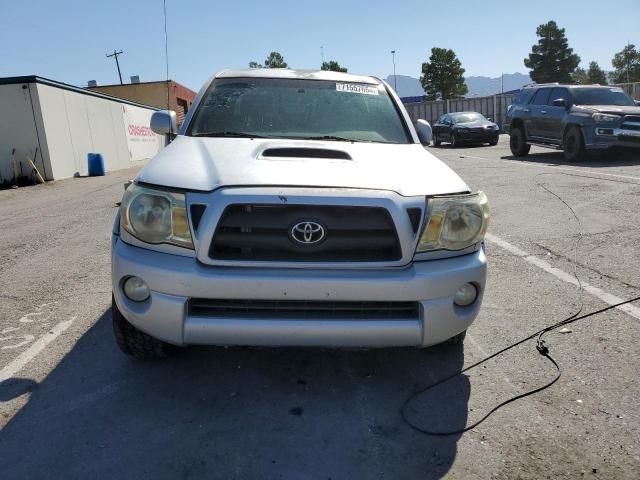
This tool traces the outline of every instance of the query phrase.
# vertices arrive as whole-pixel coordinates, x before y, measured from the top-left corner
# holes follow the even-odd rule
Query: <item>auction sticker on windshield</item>
[[[336,90],[344,92],[356,93],[372,95],[379,95],[378,90],[376,86],[370,85],[359,84],[345,83],[336,83]]]

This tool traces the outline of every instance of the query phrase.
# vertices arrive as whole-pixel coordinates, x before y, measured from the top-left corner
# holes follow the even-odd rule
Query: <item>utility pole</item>
[[[123,51],[116,51],[115,48],[112,54],[106,54],[106,58],[114,57],[117,67],[120,82],[121,86],[123,84],[121,72],[119,64],[118,57],[119,55],[123,54]]]
[[[325,61],[324,54],[324,48],[322,45],[320,48],[321,52],[321,57],[322,63],[323,65]]]
[[[394,89],[396,92],[397,94],[397,83],[396,70],[395,57],[396,51],[394,50],[391,51],[392,57],[393,66],[394,82]]]

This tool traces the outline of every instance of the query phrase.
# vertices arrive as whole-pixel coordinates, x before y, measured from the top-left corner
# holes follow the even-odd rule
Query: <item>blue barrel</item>
[[[105,168],[103,155],[99,153],[88,153],[88,176],[105,176]]]

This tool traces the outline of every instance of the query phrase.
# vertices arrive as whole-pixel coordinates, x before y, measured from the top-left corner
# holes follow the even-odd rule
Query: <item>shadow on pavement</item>
[[[19,378],[10,378],[0,383],[0,402],[6,402],[18,397],[26,393],[31,392],[38,387],[38,383],[31,379]]]
[[[112,340],[110,311],[106,312],[39,386],[32,391],[30,399],[0,433],[0,476],[5,480],[17,478],[156,478],[285,479],[440,478],[448,472],[456,456],[459,436],[431,437],[420,435],[402,423],[398,410],[404,400],[414,390],[463,367],[462,346],[442,346],[427,350],[397,349],[358,351],[310,349],[191,348],[166,361],[140,362],[120,354]],[[409,414],[424,427],[439,430],[455,430],[465,427],[470,386],[465,376],[413,401]],[[0,398],[11,397],[32,387],[9,385]]]
[[[562,151],[550,150],[545,152],[531,153],[524,157],[516,157],[512,155],[506,155],[499,158],[504,160],[521,161],[526,161],[532,163],[542,163],[552,165],[563,166],[597,168],[603,168],[619,166],[634,166],[640,164],[640,152],[633,152],[622,150],[614,150],[603,152],[597,152],[592,154],[581,161],[577,162],[573,162],[565,160]]]

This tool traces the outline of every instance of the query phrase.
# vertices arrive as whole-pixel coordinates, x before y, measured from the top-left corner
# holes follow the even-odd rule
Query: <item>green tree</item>
[[[600,68],[597,62],[593,61],[589,63],[589,68],[587,72],[587,82],[590,84],[595,84],[606,85],[608,84],[606,75],[603,69]]]
[[[263,65],[267,68],[287,68],[288,66],[284,59],[282,55],[278,52],[273,51],[269,55],[265,61]]]
[[[524,61],[525,66],[531,70],[530,75],[533,80],[538,83],[559,82],[570,82],[572,79],[572,74],[576,69],[580,62],[580,57],[573,53],[573,49],[568,46],[568,41],[565,35],[565,29],[558,27],[555,21],[549,21],[548,23],[538,26],[536,32],[539,39],[537,44],[532,46],[532,51]]]
[[[439,96],[442,100],[463,96],[469,91],[464,80],[464,74],[465,70],[461,65],[461,61],[455,56],[454,50],[434,47],[431,51],[431,55],[428,62],[422,64],[422,75],[420,79],[423,88],[427,94],[427,98],[431,100],[436,100]]]
[[[612,60],[612,66],[614,67],[615,71],[610,74],[612,80],[616,83],[640,82],[640,53],[633,44],[629,44],[621,51],[615,54],[614,58]]]
[[[339,63],[336,61],[330,60],[332,61],[327,62],[323,62],[321,66],[321,70],[340,72],[346,73],[347,72],[347,68],[341,67]]]
[[[587,71],[584,69],[579,67],[575,69],[575,70],[571,75],[571,83],[580,84],[586,84],[590,83],[588,82]]]
[[[269,55],[264,62],[264,66],[258,62],[254,61],[249,62],[249,68],[287,68],[288,66],[284,59],[282,55],[278,52],[273,51]]]

